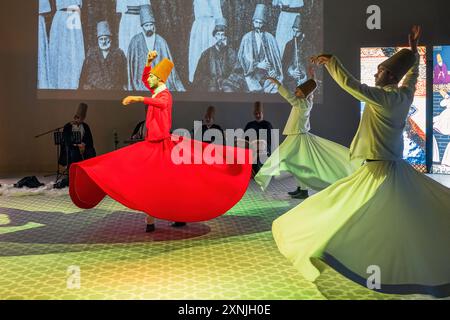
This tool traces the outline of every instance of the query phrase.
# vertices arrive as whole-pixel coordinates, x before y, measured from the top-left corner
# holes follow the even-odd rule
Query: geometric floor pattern
[[[264,193],[252,182],[243,200],[224,216],[208,222],[191,224],[182,229],[173,229],[164,221],[157,221],[157,231],[152,234],[145,234],[145,214],[129,210],[108,197],[96,209],[81,211],[75,207],[67,194],[51,197],[44,195],[0,197],[0,300],[36,299],[41,300],[93,299],[156,300],[201,299],[247,300],[396,299],[432,299],[428,296],[408,295],[385,295],[371,291],[348,280],[327,266],[315,284],[305,280],[278,251],[272,237],[271,226],[274,219],[300,203],[288,197],[286,192],[295,188],[294,181],[288,178],[273,181],[268,191]]]

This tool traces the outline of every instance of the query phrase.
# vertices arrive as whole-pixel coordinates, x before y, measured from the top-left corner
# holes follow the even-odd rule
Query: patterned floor
[[[399,296],[378,294],[353,283],[327,267],[319,279],[314,284],[305,280],[278,251],[271,235],[271,224],[274,219],[300,202],[289,198],[285,192],[294,189],[293,179],[276,180],[265,194],[252,183],[244,199],[225,216],[206,223],[189,224],[185,229],[171,229],[166,221],[158,221],[155,234],[145,234],[145,215],[127,209],[110,199],[106,199],[96,210],[80,211],[73,206],[67,194],[50,195],[46,194],[0,196],[0,300],[13,299],[244,299],[428,299],[428,296]]]

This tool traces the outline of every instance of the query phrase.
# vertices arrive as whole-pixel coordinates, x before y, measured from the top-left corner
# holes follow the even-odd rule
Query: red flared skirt
[[[153,217],[171,221],[193,222],[208,221],[224,214],[241,200],[247,189],[251,176],[251,157],[249,150],[205,144],[194,140],[173,136],[157,143],[146,141],[107,154],[72,165],[70,169],[70,195],[74,204],[83,209],[91,209],[98,205],[107,195],[130,209],[144,212]]]

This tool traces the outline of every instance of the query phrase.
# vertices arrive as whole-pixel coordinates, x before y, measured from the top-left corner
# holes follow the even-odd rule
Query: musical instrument
[[[268,65],[268,69],[267,71],[269,75],[276,72],[272,65],[271,64],[268,59],[268,53],[265,47],[264,42],[264,33],[262,33],[261,36],[261,46],[262,46],[265,58],[264,62]]]
[[[261,45],[264,55],[264,61],[268,66],[268,68],[263,70],[258,68],[257,69],[254,75],[254,77],[260,84],[265,82],[266,81],[268,76],[275,74],[276,74],[276,71],[268,59],[269,55],[264,44],[264,33],[261,33]]]
[[[295,70],[303,74],[303,77],[297,78],[296,81],[296,85],[298,86],[305,82],[307,79],[306,73],[302,70],[302,66],[300,66],[299,47],[298,42],[298,38],[296,37],[294,38],[295,50]]]

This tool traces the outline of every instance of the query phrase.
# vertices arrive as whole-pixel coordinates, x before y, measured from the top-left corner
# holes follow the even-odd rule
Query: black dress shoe
[[[183,222],[175,222],[171,224],[171,227],[178,228],[185,227],[187,224]]]
[[[155,231],[155,224],[147,224],[146,229],[146,233],[151,233]]]
[[[291,196],[294,196],[301,192],[302,191],[300,187],[298,187],[295,191],[289,192],[287,193]]]
[[[292,198],[297,199],[307,199],[309,197],[308,190],[300,190],[300,192],[295,195],[292,196]]]

